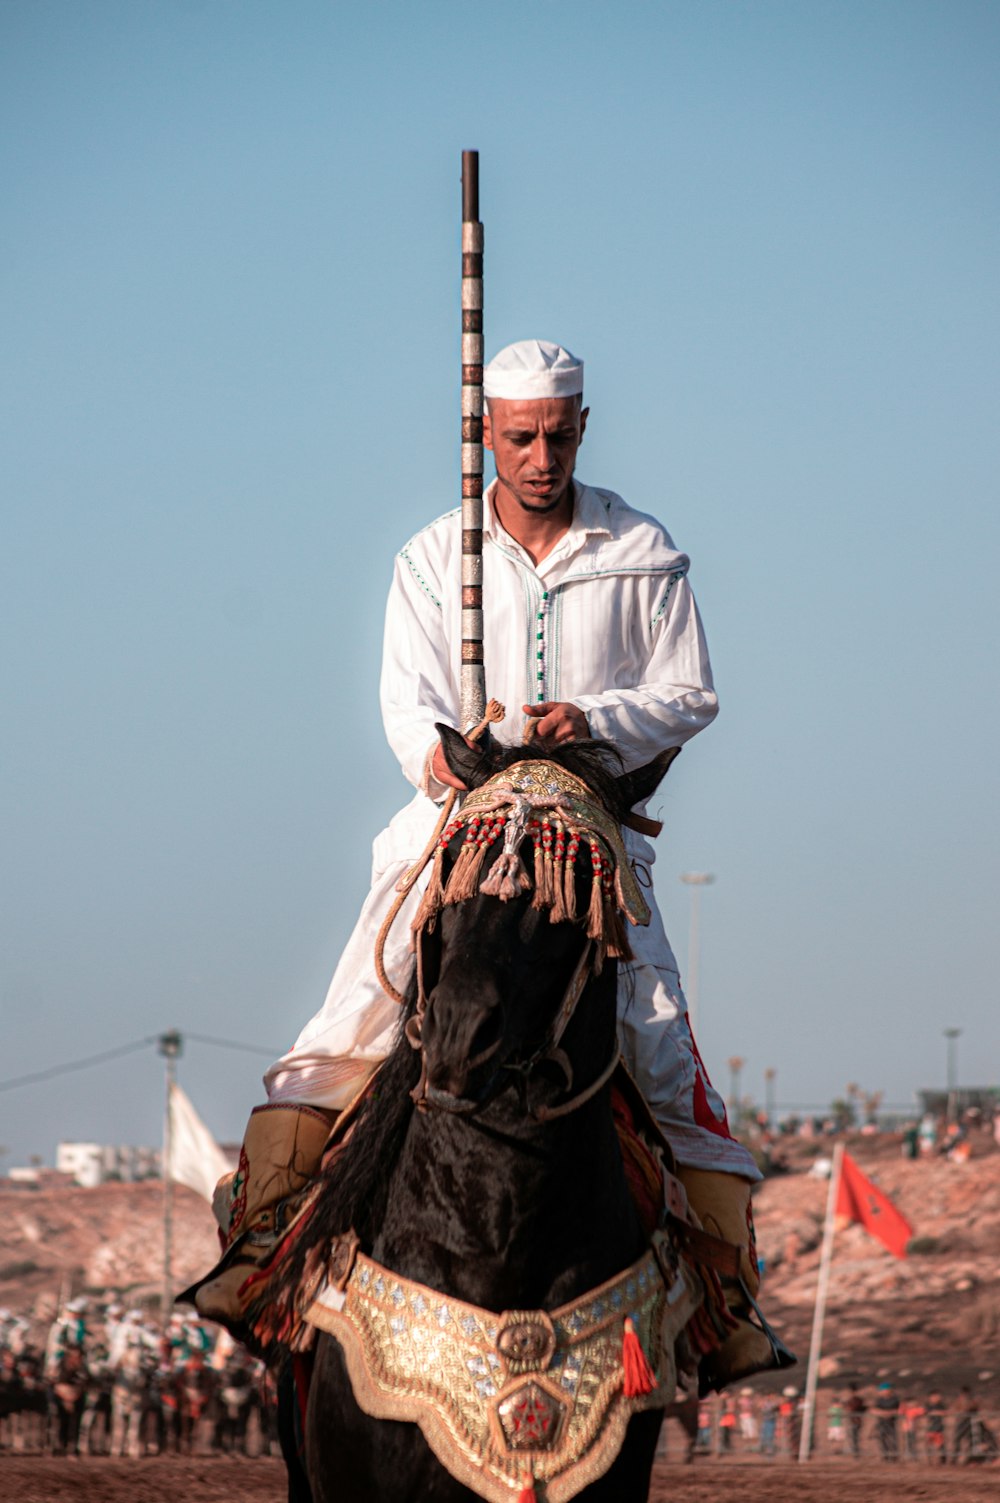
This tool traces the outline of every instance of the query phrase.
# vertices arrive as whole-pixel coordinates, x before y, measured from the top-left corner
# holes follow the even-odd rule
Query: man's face
[[[560,397],[521,401],[491,399],[488,412],[484,417],[484,445],[493,452],[500,485],[525,511],[539,516],[556,510],[570,491],[577,452],[585,429],[588,409],[582,409],[580,397]]]

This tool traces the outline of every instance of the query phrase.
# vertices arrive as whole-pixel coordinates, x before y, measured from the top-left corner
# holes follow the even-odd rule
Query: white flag
[[[217,1181],[221,1176],[230,1172],[232,1167],[195,1110],[190,1100],[176,1083],[172,1083],[170,1089],[171,1141],[168,1171],[170,1178],[191,1188],[211,1202]]]

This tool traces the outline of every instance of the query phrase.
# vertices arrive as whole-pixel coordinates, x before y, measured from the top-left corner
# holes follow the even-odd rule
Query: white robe
[[[713,720],[718,710],[703,629],[687,579],[688,561],[658,522],[632,509],[612,492],[576,483],[573,523],[559,544],[537,565],[500,525],[490,504],[496,481],[484,503],[483,590],[487,693],[507,706],[507,719],[493,731],[500,741],[520,742],[526,702],[571,701],[585,712],[592,736],[614,742],[628,768],[639,767],[665,748],[680,746]],[[397,557],[386,617],[380,701],[388,740],[416,794],[374,841],[371,891],[334,975],[325,1003],[289,1051],[264,1076],[270,1101],[344,1107],[390,1049],[399,1009],[380,989],[373,962],[375,940],[400,876],[425,848],[446,792],[431,776],[428,763],[438,740],[435,722],[460,725],[461,517],[458,509],[438,519],[407,543]],[[723,1103],[708,1081],[688,1027],[686,1001],[652,890],[650,926],[629,929],[636,962],[619,989],[619,1032],[623,1056],[683,1163],[758,1177],[750,1155],[728,1135]],[[423,887],[420,882],[398,915],[384,952],[387,971],[402,992],[410,974],[409,927]],[[626,830],[626,846],[644,884],[650,882],[655,853],[647,839]]]

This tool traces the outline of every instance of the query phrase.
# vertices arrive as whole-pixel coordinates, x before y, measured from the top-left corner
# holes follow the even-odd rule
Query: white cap
[[[531,339],[512,344],[501,350],[485,368],[483,379],[485,397],[503,400],[529,400],[551,397],[567,397],[583,394],[583,362],[566,349],[551,342]]]

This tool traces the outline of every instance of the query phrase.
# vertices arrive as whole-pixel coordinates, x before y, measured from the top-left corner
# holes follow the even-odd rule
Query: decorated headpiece
[[[562,346],[546,341],[532,339],[511,344],[500,351],[485,368],[483,375],[483,388],[486,399],[529,400],[551,397],[566,397],[580,395],[583,391],[583,362]]]
[[[467,796],[460,811],[442,833],[433,862],[429,883],[412,927],[415,933],[432,928],[442,907],[458,903],[479,893],[508,901],[533,889],[532,907],[549,911],[551,923],[580,920],[602,953],[625,959],[632,958],[622,915],[633,925],[647,925],[651,914],[627,858],[619,826],[581,779],[548,760],[523,760],[497,774]],[[585,915],[577,912],[576,862],[589,859],[591,878],[590,902]],[[446,881],[443,864],[447,849],[462,830],[466,834]],[[527,870],[520,851],[530,839],[534,849],[533,872]],[[502,838],[502,850],[483,877],[488,853]]]

